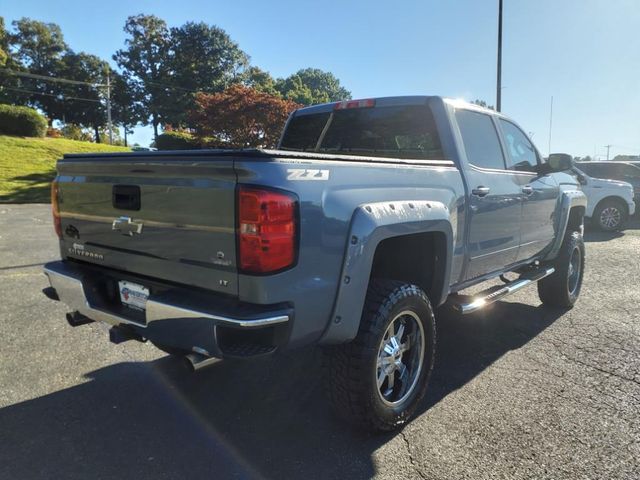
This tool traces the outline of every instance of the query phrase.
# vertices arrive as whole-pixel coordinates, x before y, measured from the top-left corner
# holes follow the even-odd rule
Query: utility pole
[[[106,85],[107,91],[106,97],[107,115],[109,142],[110,145],[113,144],[112,119],[111,114],[111,102],[110,98],[111,94],[111,89],[109,69],[107,66],[107,81]]]
[[[498,23],[498,42],[497,65],[497,74],[496,97],[496,108],[497,112],[501,112],[501,92],[502,88],[501,83],[502,71],[502,30],[503,8],[503,0],[499,0]]]
[[[606,160],[608,161],[610,158],[609,153],[610,155],[610,148],[613,146],[609,144],[604,146],[607,150],[607,155]]]
[[[551,96],[550,107],[549,131],[548,150],[548,154],[549,156],[551,152],[551,148],[552,128],[553,108],[553,96]]]

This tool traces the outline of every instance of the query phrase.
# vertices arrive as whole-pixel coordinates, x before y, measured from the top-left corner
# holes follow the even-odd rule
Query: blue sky
[[[0,0],[0,13],[7,23],[24,16],[60,24],[68,44],[73,48],[108,58],[124,43],[123,25],[128,14],[152,13],[166,20],[173,27],[190,20],[203,21],[223,27],[251,57],[252,63],[278,76],[286,76],[303,67],[316,67],[333,72],[356,98],[408,94],[437,94],[468,99],[480,98],[495,104],[495,79],[497,20],[497,0],[333,1],[224,1],[183,0],[170,2],[111,0],[107,2],[66,1]],[[640,154],[640,0],[504,0],[503,111],[515,119],[528,131],[543,154],[548,150],[550,96],[555,97],[551,151],[605,157],[604,145],[612,143],[611,154]],[[134,140],[146,145],[151,140],[150,128],[137,128]]]

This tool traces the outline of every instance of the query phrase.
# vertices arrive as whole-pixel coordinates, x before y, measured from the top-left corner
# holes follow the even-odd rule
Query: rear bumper
[[[161,288],[152,288],[144,312],[129,312],[128,308],[114,302],[110,305],[100,295],[97,288],[96,275],[115,281],[124,276],[131,279],[129,275],[114,272],[96,273],[96,269],[62,261],[45,264],[44,271],[56,295],[47,294],[51,299],[56,297],[68,306],[72,312],[77,312],[92,320],[135,331],[140,337],[165,345],[218,357],[224,356],[225,350],[221,337],[229,337],[228,331],[262,331],[262,335],[250,335],[234,334],[230,336],[243,341],[254,338],[270,339],[271,335],[263,335],[269,329],[273,331],[273,343],[281,343],[288,332],[293,313],[292,309],[281,305],[267,307],[255,305],[242,304],[213,294],[195,292],[187,287],[165,286]],[[145,285],[145,279],[137,281]]]

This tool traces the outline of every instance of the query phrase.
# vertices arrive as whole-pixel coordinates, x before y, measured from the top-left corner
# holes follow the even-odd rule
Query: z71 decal
[[[327,181],[329,178],[329,170],[319,169],[288,169],[287,172],[288,173],[287,180],[296,181]]]

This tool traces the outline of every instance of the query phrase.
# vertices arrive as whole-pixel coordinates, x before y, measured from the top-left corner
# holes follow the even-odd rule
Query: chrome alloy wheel
[[[614,229],[619,226],[622,218],[622,214],[619,208],[614,206],[610,206],[603,209],[600,215],[599,221],[602,226],[608,229]]]
[[[415,312],[407,310],[398,314],[390,323],[384,335],[380,344],[377,357],[376,374],[378,393],[384,403],[391,406],[399,404],[411,394],[417,384],[422,369],[425,350],[425,338],[423,325]]]
[[[568,290],[570,295],[574,295],[576,292],[580,283],[581,270],[582,266],[582,262],[581,253],[579,248],[574,248],[571,255],[569,263],[567,278],[567,282]]]

